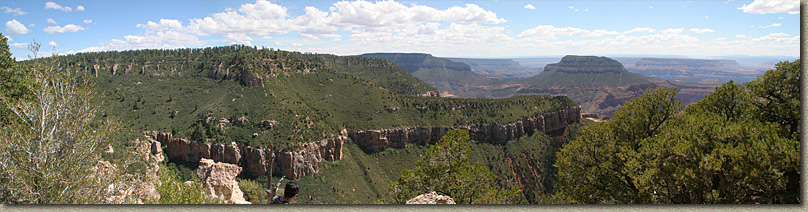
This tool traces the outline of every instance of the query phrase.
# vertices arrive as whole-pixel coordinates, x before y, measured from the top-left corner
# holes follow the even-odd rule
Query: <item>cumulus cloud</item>
[[[716,32],[716,30],[707,28],[702,28],[704,29],[698,28],[691,28],[690,31],[696,33],[700,34],[705,33],[712,32]]]
[[[50,26],[43,29],[43,31],[49,34],[63,33],[70,32],[75,32],[86,29],[84,27],[72,24],[68,24],[63,27],[59,26]]]
[[[82,23],[89,24],[93,22],[93,20],[91,19],[86,19],[82,21],[84,22]]]
[[[141,28],[148,29],[146,30],[161,31],[180,30],[184,29],[184,28],[181,22],[177,20],[171,19],[161,19],[160,21],[156,23],[156,22],[149,21],[145,24],[137,24],[136,27]]]
[[[765,26],[759,26],[759,28],[767,28],[774,27],[778,27],[782,25],[781,23],[773,23],[773,24]]]
[[[790,37],[790,35],[785,33],[772,33],[767,35],[756,38],[751,39],[752,42],[764,43],[771,42],[776,42],[789,43],[798,44],[799,42],[799,36]]]
[[[86,9],[82,6],[80,5],[76,7],[76,11],[83,11]]]
[[[350,39],[366,42],[377,39],[386,39],[392,36],[438,35],[441,21],[471,27],[487,29],[492,27],[477,24],[500,24],[507,21],[503,18],[498,17],[495,13],[474,4],[467,4],[460,6],[453,6],[443,10],[423,5],[406,5],[393,1],[368,2],[364,1],[343,1],[334,3],[326,12],[313,7],[304,7],[305,14],[297,16],[290,16],[286,7],[263,0],[256,0],[255,3],[246,3],[235,9],[230,8],[206,17],[190,19],[187,23],[171,19],[162,19],[135,25],[136,27],[147,30],[144,36],[161,37],[154,34],[171,32],[183,34],[198,40],[197,36],[221,35],[227,43],[248,43],[252,41],[251,36],[266,36],[274,34],[285,34],[298,30],[298,37],[317,40],[321,37],[341,40],[342,36],[334,34],[340,29],[355,33]],[[107,49],[112,49],[127,45],[128,39],[109,43]],[[155,40],[156,44],[167,44],[172,42],[166,40]],[[468,32],[470,36],[474,36],[476,32]],[[451,37],[446,37],[442,40],[451,40]],[[450,26],[441,30],[447,30]]]
[[[743,34],[738,34],[734,37],[739,38],[744,38],[747,36]]]
[[[537,9],[531,4],[526,4],[528,5],[524,6],[524,8],[529,9]]]
[[[47,18],[47,23],[54,24],[58,24],[56,21],[50,18]]]
[[[748,5],[745,4],[737,9],[742,10],[746,13],[762,14],[773,13],[779,13],[800,14],[800,6],[799,1],[793,0],[756,0]]]
[[[10,37],[5,35],[4,36],[7,40],[7,42],[11,42],[14,40]]]
[[[25,34],[31,31],[28,29],[21,23],[15,19],[10,20],[12,21],[7,21],[6,24],[6,31],[11,34]]]
[[[65,12],[71,12],[72,10],[72,8],[67,6],[62,6],[54,2],[46,2],[45,5],[45,9],[50,9],[61,10]]]
[[[23,15],[27,14],[27,12],[22,11],[21,8],[17,8],[13,9],[9,7],[3,6],[4,7],[0,7],[0,9],[2,9],[4,13],[16,15],[14,16]]]
[[[533,28],[524,31],[517,35],[519,37],[529,37],[543,40],[552,39],[556,39],[555,34],[560,34],[568,36],[598,37],[600,36],[612,34],[621,34],[615,31],[599,30],[586,30],[572,27],[560,28],[550,25],[540,25]]]
[[[239,44],[252,45],[251,42],[253,39],[245,34],[243,33],[232,33],[224,35],[225,41],[231,44]]]
[[[637,27],[631,30],[625,31],[624,34],[632,33],[637,32],[648,33],[655,32],[656,30],[652,28],[646,27]]]
[[[55,41],[51,41],[47,44],[50,46],[55,47],[59,46]]]
[[[28,47],[28,43],[13,43],[9,45],[12,47],[17,48],[26,48]]]
[[[717,38],[716,41],[722,41],[728,39],[725,37],[720,37],[722,38]]]

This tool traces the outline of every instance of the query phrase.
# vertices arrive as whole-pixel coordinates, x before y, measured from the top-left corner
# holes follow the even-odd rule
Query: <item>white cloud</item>
[[[13,43],[9,46],[11,46],[15,48],[26,48],[28,47],[28,43]]]
[[[86,29],[84,27],[72,24],[68,24],[63,27],[57,26],[50,26],[43,29],[43,31],[49,34],[61,33],[70,32],[75,32]]]
[[[83,11],[86,9],[82,6],[80,5],[76,7],[76,11]]]
[[[225,41],[226,42],[232,44],[239,44],[252,45],[251,42],[253,39],[245,34],[241,33],[232,33],[224,35]]]
[[[701,28],[691,28],[690,31],[693,32],[700,34],[705,33],[712,32],[716,32],[716,30],[707,28],[699,29]]]
[[[47,44],[50,46],[55,47],[59,46],[55,41],[51,41]]]
[[[653,6],[649,6],[650,10],[651,9],[655,8]]]
[[[778,17],[778,19],[783,19],[783,17]]]
[[[655,32],[657,30],[647,27],[637,27],[631,30],[625,31],[624,34],[632,33],[636,32],[640,32],[645,33]]]
[[[71,12],[72,10],[72,8],[67,6],[62,6],[56,3],[52,2],[46,2],[45,5],[45,9],[52,9],[61,10],[65,12]]]
[[[171,19],[161,19],[159,23],[154,23],[156,22],[149,21],[145,24],[137,24],[136,27],[154,31],[164,31],[177,30],[181,30],[185,27],[183,27],[181,22],[177,20]]]
[[[287,13],[287,8],[264,0],[256,0],[255,3],[246,3],[235,9],[227,9],[223,12],[215,13],[207,17],[190,19],[187,24],[171,19],[162,19],[158,22],[150,21],[144,24],[137,24],[136,27],[146,29],[145,36],[152,36],[158,38],[154,33],[165,32],[174,32],[190,36],[198,41],[197,36],[222,35],[227,42],[242,43],[252,41],[249,36],[266,36],[274,34],[286,34],[292,31],[298,31],[298,37],[310,39],[319,39],[319,36],[339,40],[342,36],[333,34],[339,30],[354,31],[362,34],[351,37],[355,39],[370,37],[409,36],[423,34],[436,34],[439,25],[437,21],[443,21],[451,23],[461,23],[475,25],[479,23],[492,24],[498,24],[506,22],[504,18],[499,18],[495,13],[474,4],[466,4],[462,6],[455,6],[442,10],[422,5],[411,5],[407,6],[394,1],[367,2],[363,1],[343,1],[334,3],[328,11],[322,11],[314,7],[304,7],[305,15],[291,16]],[[120,40],[107,45],[116,44],[115,48],[123,46],[139,46],[137,45],[127,45],[128,40]],[[155,40],[156,44],[168,44],[167,40]],[[484,29],[489,26],[479,26]],[[468,34],[475,35],[474,31]]]
[[[765,26],[759,26],[759,28],[767,28],[774,27],[778,27],[782,25],[781,23],[773,23],[773,24]]]
[[[734,37],[739,38],[744,38],[747,36],[743,34],[738,34]]]
[[[50,18],[47,18],[47,23],[54,24],[58,24],[56,21]]]
[[[11,34],[25,34],[29,32],[30,32],[30,30],[26,28],[23,24],[18,21],[14,19],[10,21],[7,21],[6,24],[6,31]]]
[[[84,22],[82,23],[89,24],[93,22],[93,20],[91,19],[86,19],[82,21]]]
[[[722,38],[717,38],[716,41],[722,41],[728,39],[725,37],[720,37]]]
[[[708,19],[710,17],[708,16],[704,16],[705,19]]]
[[[664,34],[679,34],[683,32],[684,28],[668,28],[670,29],[663,30],[659,33]]]
[[[569,9],[574,9],[574,6],[568,6]]]
[[[22,12],[21,8],[17,8],[13,9],[9,7],[3,6],[4,7],[0,7],[0,9],[3,9],[3,12],[9,14],[9,13],[14,15],[16,16],[20,15],[24,15],[28,13],[23,11]]]
[[[298,47],[303,46],[303,44],[297,43],[292,43],[293,46]]]
[[[532,4],[528,4],[524,6],[524,8],[529,9],[536,9]]]
[[[10,36],[4,35],[5,38],[7,38],[7,42],[12,42],[13,40]]]
[[[540,25],[533,28],[524,31],[517,35],[519,37],[529,37],[543,40],[552,39],[556,39],[555,34],[560,34],[568,36],[596,37],[611,34],[621,34],[615,31],[599,30],[586,30],[578,28],[569,27],[563,28],[558,28],[554,26],[550,25]]]
[[[773,13],[779,13],[800,14],[800,6],[799,1],[795,0],[756,0],[748,5],[745,4],[737,9],[742,10],[746,13],[762,14]]]
[[[791,35],[784,33],[771,33],[771,34],[751,39],[751,42],[764,43],[775,42],[790,43],[799,44],[799,36],[789,37]]]

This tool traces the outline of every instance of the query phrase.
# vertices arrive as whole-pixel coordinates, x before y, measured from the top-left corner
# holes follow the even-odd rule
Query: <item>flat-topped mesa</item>
[[[626,70],[620,62],[606,57],[588,56],[579,56],[569,55],[562,58],[562,59],[559,63],[549,64],[545,66],[544,71],[546,72],[550,71],[572,73],[609,73],[607,72],[619,73]]]
[[[564,135],[568,123],[579,121],[581,116],[580,111],[580,106],[565,109],[545,114],[543,116],[533,117],[508,124],[500,125],[479,125],[448,127],[416,127],[375,130],[352,130],[348,132],[348,136],[361,147],[367,151],[374,152],[380,152],[390,147],[395,148],[403,148],[410,144],[434,144],[450,130],[461,129],[468,131],[472,140],[495,144],[504,144],[511,140],[518,138],[525,135],[531,135],[536,132],[542,132],[552,136]]]

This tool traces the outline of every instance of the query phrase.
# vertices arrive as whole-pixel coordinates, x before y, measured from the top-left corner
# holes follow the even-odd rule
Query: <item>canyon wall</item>
[[[197,163],[203,158],[211,159],[216,162],[236,164],[243,168],[240,176],[252,178],[267,174],[269,163],[274,161],[272,171],[274,176],[285,176],[291,179],[298,179],[304,176],[311,176],[319,173],[318,166],[322,161],[336,161],[342,159],[342,147],[349,137],[361,147],[367,151],[378,152],[390,147],[397,148],[403,148],[410,144],[431,144],[435,143],[450,130],[457,129],[469,130],[471,139],[496,144],[504,144],[510,140],[537,132],[542,132],[552,136],[562,135],[565,131],[568,123],[580,120],[580,107],[573,107],[504,125],[479,125],[452,127],[419,127],[376,130],[343,130],[337,137],[302,144],[300,150],[290,152],[273,150],[268,148],[260,148],[236,144],[215,144],[193,141],[181,138],[173,138],[170,133],[158,132],[153,131],[144,133],[149,139],[160,143],[170,160]],[[151,148],[160,148],[156,144]]]

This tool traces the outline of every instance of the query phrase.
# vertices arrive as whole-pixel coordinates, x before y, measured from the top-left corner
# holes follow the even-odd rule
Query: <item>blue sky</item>
[[[2,34],[10,38],[11,51],[17,59],[27,59],[29,54],[26,45],[34,41],[41,43],[45,54],[54,50],[63,55],[77,52],[167,48],[190,48],[239,44],[295,51],[349,55],[373,52],[421,52],[446,57],[516,57],[550,55],[656,54],[661,55],[711,56],[732,55],[764,55],[799,56],[799,0],[711,1],[420,1],[215,1],[210,0],[154,1],[117,0],[113,1],[22,1],[8,0],[0,2],[0,21],[5,24]]]

